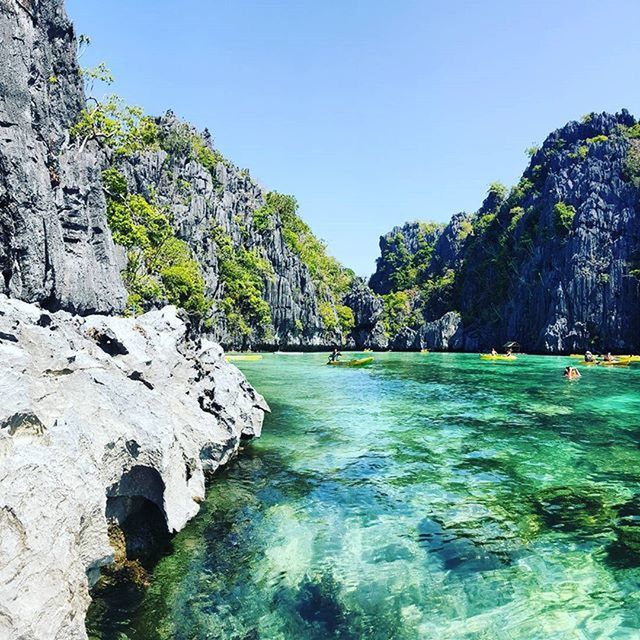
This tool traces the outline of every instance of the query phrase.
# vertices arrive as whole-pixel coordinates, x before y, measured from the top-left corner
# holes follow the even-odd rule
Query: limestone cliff
[[[62,308],[81,313],[120,311],[124,307],[125,291],[120,279],[112,240],[106,223],[100,159],[93,144],[81,152],[69,145],[68,129],[75,121],[84,105],[82,80],[76,60],[76,43],[72,27],[64,13],[61,0],[0,0],[0,37],[2,60],[0,67],[0,272],[0,292],[31,301],[38,301],[52,309]]]
[[[156,120],[158,145],[135,154],[113,157],[114,166],[126,177],[130,191],[140,194],[168,213],[177,236],[188,244],[200,265],[206,285],[206,296],[212,303],[209,325],[212,336],[224,345],[237,348],[316,347],[343,342],[349,329],[342,324],[338,313],[342,295],[348,288],[352,276],[324,253],[324,249],[296,214],[294,199],[269,192],[252,179],[248,171],[239,169],[215,149],[207,132],[200,134],[170,113]],[[256,293],[266,304],[264,313],[257,313],[255,301],[252,306],[245,291],[234,296],[229,294],[246,273],[245,285],[255,286]],[[324,264],[311,264],[309,246]],[[333,287],[332,274],[341,280],[341,291]],[[306,237],[306,245],[298,241]]]
[[[109,543],[107,522],[116,522],[126,534],[130,523],[142,516],[146,529],[158,528],[157,535],[178,530],[197,513],[205,492],[205,476],[236,454],[242,438],[259,435],[266,404],[233,365],[227,364],[218,344],[188,338],[188,326],[172,306],[131,319],[97,316],[78,317],[64,312],[48,313],[34,305],[0,296],[0,393],[3,399],[0,411],[0,636],[4,639],[70,640],[85,638],[84,615],[89,604],[89,588],[98,576],[100,567],[112,561],[114,552]]]
[[[457,214],[450,224],[416,243],[417,225],[406,225],[381,239],[381,259],[370,285],[385,298],[386,322],[392,333],[391,344],[396,348],[443,347],[472,350],[500,345],[509,340],[518,340],[526,350],[552,353],[587,349],[633,351],[640,350],[640,316],[638,268],[640,261],[640,177],[639,126],[627,111],[616,114],[591,114],[579,122],[572,122],[549,135],[540,149],[533,149],[531,161],[518,184],[509,191],[500,185],[493,185],[479,211],[472,215]],[[442,326],[452,338],[444,341],[432,323],[449,313]]]
[[[342,302],[353,276],[327,255],[323,245],[297,215],[295,200],[266,190],[214,148],[208,132],[199,133],[170,114],[154,120],[151,135],[141,145],[117,148],[110,133],[100,132],[95,120],[125,129],[130,126],[91,96],[87,102],[76,54],[77,41],[61,0],[0,0],[0,27],[3,61],[0,71],[0,272],[0,292],[28,301],[38,302],[50,310],[63,309],[79,314],[125,312],[131,283],[126,272],[131,247],[110,225],[103,172],[112,167],[125,174],[131,195],[139,195],[166,217],[176,237],[185,242],[204,280],[201,328],[226,346],[239,348],[316,347],[345,342],[352,325],[352,314]],[[137,298],[136,312],[182,301],[165,290]],[[80,133],[74,129],[81,122],[87,127]],[[92,122],[91,110],[101,115]],[[174,283],[173,291],[186,283]]]

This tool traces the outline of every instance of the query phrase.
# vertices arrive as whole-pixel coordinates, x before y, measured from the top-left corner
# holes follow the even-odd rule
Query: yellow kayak
[[[420,353],[426,354],[430,352],[429,349],[421,349]]]
[[[640,355],[619,355],[617,356],[613,356],[616,360],[623,361],[636,362],[640,362]],[[570,354],[569,358],[575,358],[584,359],[584,355],[580,354]]]
[[[585,362],[579,363],[587,366],[629,366],[631,360],[625,359],[618,359],[611,361],[607,361],[601,360],[589,362]]]
[[[504,354],[499,354],[495,355],[489,354],[480,354],[480,359],[485,360],[503,360],[512,361],[517,360],[517,356],[513,355],[508,356]]]
[[[245,361],[257,361],[261,360],[264,356],[257,354],[240,354],[236,355],[226,355],[226,362]]]
[[[343,361],[338,360],[336,361],[331,361],[327,362],[327,365],[335,366],[356,367],[363,366],[372,363],[375,359],[372,357],[366,357],[364,358],[347,360]]]
[[[362,351],[365,352],[372,352],[372,349],[368,348],[366,348]]]

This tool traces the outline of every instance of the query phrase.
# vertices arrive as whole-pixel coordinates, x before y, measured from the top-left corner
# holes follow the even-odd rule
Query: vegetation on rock
[[[576,212],[574,207],[563,202],[559,202],[554,207],[554,211],[556,218],[555,222],[556,224],[556,230],[560,233],[566,233],[571,229]]]
[[[619,278],[637,277],[638,250],[633,246],[633,217],[629,215],[638,197],[631,188],[640,189],[640,125],[625,111],[615,115],[591,114],[580,123],[574,122],[549,135],[542,146],[529,148],[530,163],[517,184],[509,190],[499,183],[492,184],[480,209],[462,222],[454,221],[442,232],[434,253],[425,252],[419,257],[410,224],[381,238],[381,258],[370,285],[385,297],[385,325],[392,334],[405,326],[417,329],[451,311],[460,311],[466,333],[474,341],[488,338],[498,343],[516,335],[520,338],[533,332],[527,316],[536,314],[538,324],[549,323],[546,329],[535,328],[540,345],[564,341],[565,323],[577,322],[580,345],[601,344],[603,339],[591,314],[592,303],[608,284],[605,295],[623,286]],[[618,256],[611,261],[605,259],[575,269],[581,251],[593,256],[594,246]],[[589,296],[589,300],[567,306],[565,297],[569,288],[574,296]],[[624,309],[617,311],[631,327],[635,311]],[[615,340],[620,326],[612,322],[610,340]],[[632,236],[619,240],[623,225]],[[576,233],[583,225],[588,225],[586,234]],[[407,342],[413,340],[412,333],[405,333]],[[615,299],[608,303],[617,307]]]
[[[239,331],[242,336],[249,336],[255,325],[263,335],[271,323],[271,313],[269,305],[262,297],[266,280],[273,276],[271,264],[255,249],[247,249],[243,246],[234,247],[231,237],[219,226],[212,228],[212,237],[216,245],[219,268],[219,276],[222,289],[220,306],[232,331]]]
[[[197,317],[203,318],[212,305],[205,295],[205,285],[199,265],[193,258],[187,244],[176,237],[167,215],[156,206],[139,195],[130,193],[124,176],[113,166],[103,172],[103,181],[107,199],[107,219],[115,242],[127,249],[127,263],[122,275],[129,294],[128,308],[131,313],[139,313],[148,308],[166,303],[175,304]]]
[[[297,215],[298,205],[296,200],[293,196],[272,192],[268,192],[265,205],[254,213],[254,222],[259,230],[269,229],[269,223],[273,224],[274,216],[280,221],[282,236],[287,246],[297,255],[307,267],[314,282],[318,288],[321,295],[333,294],[338,299],[347,292],[354,278],[354,274],[352,270],[344,268],[338,261],[327,253],[326,244],[315,236],[308,225]]]

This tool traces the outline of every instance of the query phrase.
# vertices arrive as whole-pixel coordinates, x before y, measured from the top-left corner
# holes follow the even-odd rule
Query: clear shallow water
[[[91,638],[143,640],[353,639],[522,640],[640,638],[640,559],[616,541],[615,521],[621,509],[640,489],[640,364],[623,369],[588,369],[577,383],[561,378],[566,358],[523,356],[515,363],[480,362],[477,356],[453,354],[376,354],[376,363],[365,370],[323,367],[324,355],[266,355],[262,361],[238,364],[273,407],[261,438],[247,446],[242,456],[211,484],[202,512],[172,543],[172,551],[156,566],[151,587],[142,598],[115,592],[93,604],[88,624]]]

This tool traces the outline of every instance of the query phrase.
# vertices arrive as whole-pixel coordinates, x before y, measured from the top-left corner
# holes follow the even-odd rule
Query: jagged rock
[[[418,253],[425,243],[435,244],[442,233],[444,225],[427,224],[418,222],[410,222],[400,226],[394,227],[391,231],[379,238],[380,255],[377,261],[376,270],[369,280],[369,285],[376,294],[384,295],[396,290],[402,283],[397,282],[397,277],[410,258]]]
[[[390,340],[389,345],[392,350],[397,351],[407,351],[420,349],[420,334],[414,329],[406,326],[401,328],[395,336]]]
[[[354,315],[355,325],[351,333],[354,342],[353,346],[358,349],[369,348],[382,351],[388,347],[388,338],[381,321],[383,307],[380,299],[363,280],[356,278],[353,283],[351,290],[344,299],[344,304],[352,309]]]
[[[119,275],[113,243],[107,226],[100,174],[100,155],[95,148],[80,153],[68,146],[68,129],[75,121],[84,104],[82,80],[76,60],[76,42],[71,25],[64,12],[62,0],[35,2],[0,0],[0,37],[3,61],[0,67],[0,219],[0,292],[29,301],[38,301],[52,310],[61,308],[80,313],[121,311],[125,300],[125,292]]]
[[[459,313],[453,312],[448,312],[439,319],[425,324],[419,331],[420,341],[420,348],[426,348],[440,351],[455,350],[463,349],[464,339],[462,320]]]
[[[426,291],[435,290],[438,295],[413,295],[412,330],[418,331],[450,310],[460,313],[463,326],[455,340],[465,349],[491,348],[516,339],[526,351],[555,353],[581,350],[634,352],[640,349],[640,289],[637,278],[640,261],[640,193],[637,163],[639,141],[626,135],[624,129],[637,121],[625,110],[617,114],[592,114],[581,122],[572,122],[549,135],[540,149],[535,152],[519,184],[509,194],[498,188],[492,189],[476,215],[456,214],[449,225],[436,233],[428,250],[419,255],[416,241],[420,227],[413,223],[397,228],[381,239],[382,254],[370,285],[380,294],[411,287]],[[390,341],[407,349],[414,343],[414,335],[404,332]],[[409,261],[420,282],[403,283],[401,276]],[[435,344],[443,341],[432,335]]]
[[[139,514],[170,532],[180,530],[197,512],[204,495],[204,474],[227,462],[237,450],[242,437],[258,436],[267,405],[234,366],[226,363],[220,346],[206,340],[194,343],[187,336],[187,327],[172,306],[132,319],[97,316],[78,317],[62,312],[46,314],[50,321],[42,323],[43,312],[37,306],[0,296],[0,330],[14,334],[16,342],[0,341],[0,531],[0,636],[4,639],[85,639],[84,615],[89,603],[89,586],[96,580],[100,568],[114,559],[107,535],[107,517],[127,532],[127,522]],[[120,348],[105,350],[104,337]]]
[[[170,153],[155,148],[114,159],[112,151],[90,140],[81,152],[77,143],[70,143],[69,129],[77,120],[86,102],[76,56],[76,41],[61,0],[34,1],[0,0],[0,37],[3,43],[3,62],[0,75],[0,292],[28,301],[36,301],[49,310],[63,309],[76,313],[118,313],[125,307],[126,295],[119,273],[127,263],[122,249],[114,246],[106,220],[106,207],[100,172],[113,161],[126,176],[133,192],[140,193],[170,211],[177,235],[187,242],[201,266],[209,298],[219,303],[225,292],[220,277],[220,267],[211,228],[220,227],[231,236],[236,248],[257,249],[268,262],[270,274],[265,278],[263,296],[271,310],[271,326],[250,326],[248,332],[228,322],[226,314],[219,308],[210,326],[211,337],[233,348],[296,346],[314,348],[344,341],[340,329],[335,327],[337,298],[313,277],[310,270],[283,237],[281,220],[276,216],[273,229],[261,234],[252,223],[253,212],[264,204],[266,191],[243,170],[222,159],[216,166],[206,166],[183,139],[189,130],[170,113],[157,121],[163,134],[184,137]],[[212,145],[208,131],[203,135],[204,145]]]
[[[265,278],[263,297],[271,309],[271,327],[265,333],[252,326],[252,335],[244,335],[228,325],[223,314],[215,315],[212,331],[213,338],[231,348],[271,348],[285,346],[319,347],[343,341],[340,332],[331,333],[324,325],[319,307],[321,302],[328,302],[334,309],[337,302],[328,292],[321,294],[304,262],[285,242],[279,217],[275,217],[272,230],[260,233],[253,224],[253,212],[265,203],[266,192],[247,172],[226,161],[220,161],[212,172],[192,157],[188,151],[179,149],[172,153],[164,151],[150,151],[130,157],[117,159],[117,167],[126,177],[130,190],[154,199],[172,212],[172,219],[177,235],[191,247],[202,269],[209,297],[218,302],[224,294],[224,286],[221,281],[217,250],[212,233],[213,227],[219,227],[230,236],[234,246],[257,250],[268,262],[271,274]],[[164,138],[183,136],[190,129],[170,112],[156,121]]]

